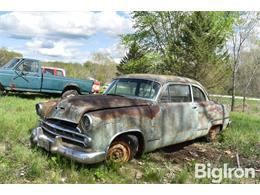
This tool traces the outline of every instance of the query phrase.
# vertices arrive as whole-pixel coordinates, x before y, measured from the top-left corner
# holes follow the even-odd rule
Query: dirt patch
[[[242,167],[251,167],[256,169],[256,170],[260,169],[260,161],[256,156],[252,156],[248,158],[241,155],[236,151],[230,150],[222,150],[216,147],[218,143],[209,143],[192,141],[190,142],[175,145],[161,149],[150,154],[150,160],[157,163],[161,163],[166,161],[170,162],[174,164],[182,164],[190,162],[195,161],[199,163],[204,163],[208,162],[212,164],[219,165],[223,165],[223,163],[227,163],[233,166],[238,166],[238,163]]]

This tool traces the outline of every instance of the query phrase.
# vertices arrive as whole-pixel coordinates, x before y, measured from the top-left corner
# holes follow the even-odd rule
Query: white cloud
[[[18,38],[26,38],[30,39],[32,37],[46,37],[55,39],[56,38],[86,38],[94,34],[99,31],[101,31],[109,35],[114,36],[125,33],[130,32],[131,30],[132,23],[130,19],[119,15],[115,12],[13,12],[0,15],[0,31],[5,32],[10,34],[8,35]]]
[[[82,51],[83,43],[86,43],[87,39],[99,32],[111,38],[114,38],[120,34],[128,33],[132,31],[132,22],[130,18],[123,14],[120,15],[116,12],[11,12],[0,15],[0,34],[17,39],[24,40],[24,46],[20,45],[15,48],[20,48],[24,47],[22,53],[26,54],[30,53],[30,56],[42,56],[42,58],[82,62],[87,59],[90,55],[88,51]],[[113,45],[112,46],[104,49],[104,50],[115,58],[121,58],[121,50],[115,47],[119,46]]]
[[[70,41],[68,40],[63,40],[52,42],[44,42],[47,40],[34,39],[33,40],[26,43],[26,47],[33,53],[40,55],[51,57],[59,57],[61,60],[66,61],[74,61],[83,62],[87,60],[89,56],[89,52],[85,51],[81,51],[79,48],[82,44],[82,43]]]
[[[126,54],[127,50],[127,48],[123,45],[119,43],[115,43],[117,44],[113,44],[112,46],[105,48],[100,48],[99,51],[100,52],[106,53],[110,55],[116,62],[120,61],[121,58]]]

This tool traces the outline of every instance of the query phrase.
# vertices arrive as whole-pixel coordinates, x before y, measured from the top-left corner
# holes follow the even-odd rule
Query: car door
[[[208,111],[210,106],[209,103],[207,96],[202,89],[198,86],[192,85],[192,89],[194,109],[196,112],[195,111],[196,116],[194,117],[194,121],[196,121],[196,126],[195,130],[198,131],[207,131],[209,127],[209,120]],[[203,135],[203,132],[202,133]]]
[[[26,91],[36,91],[36,92],[40,91],[41,85],[41,76],[38,62],[34,60],[24,59],[18,64],[14,71],[15,73],[12,79],[11,84],[15,89]]]
[[[191,92],[191,88],[189,84],[173,83],[169,83],[165,88],[160,98],[161,117],[160,119],[161,125],[162,141],[164,146],[185,141],[190,139],[190,136],[195,126],[194,120],[193,120],[196,114],[193,108],[194,106],[192,100]]]

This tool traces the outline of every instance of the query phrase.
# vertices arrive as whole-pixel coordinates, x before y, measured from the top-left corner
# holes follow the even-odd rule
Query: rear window
[[[54,75],[54,70],[52,69],[44,69],[44,74],[49,75]]]
[[[62,71],[60,70],[56,70],[56,75],[59,76],[64,76]]]

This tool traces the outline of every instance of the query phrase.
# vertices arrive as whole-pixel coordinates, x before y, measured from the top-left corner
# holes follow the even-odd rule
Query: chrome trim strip
[[[81,136],[85,138],[88,138],[88,136],[77,132],[75,131],[69,130],[54,124],[46,122],[46,121],[41,120],[41,122],[55,129],[57,129],[68,133],[75,134],[79,136]]]
[[[85,142],[83,141],[82,141],[72,138],[59,134],[55,133],[44,127],[42,127],[43,129],[49,133],[54,135],[57,136],[61,137],[62,138],[77,142],[83,144],[85,146],[87,146]]]

